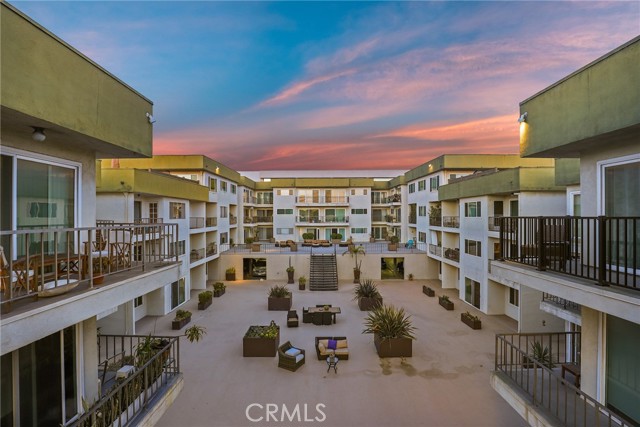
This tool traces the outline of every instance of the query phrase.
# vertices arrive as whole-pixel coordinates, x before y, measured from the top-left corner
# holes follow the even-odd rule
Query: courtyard
[[[267,291],[276,281],[247,281],[227,282],[227,292],[205,311],[197,311],[197,292],[183,308],[193,311],[192,323],[206,327],[207,335],[198,344],[181,340],[181,369],[184,374],[184,389],[157,425],[166,427],[181,426],[315,425],[322,424],[336,427],[381,426],[525,426],[524,422],[490,386],[489,375],[494,363],[494,333],[499,332],[515,332],[516,322],[504,316],[486,316],[459,300],[455,289],[441,290],[439,281],[398,281],[377,282],[385,303],[404,308],[412,317],[418,339],[413,344],[413,357],[405,359],[379,359],[376,353],[372,336],[361,333],[366,312],[361,312],[352,298],[353,283],[340,282],[340,291],[332,292],[299,291],[297,285],[288,285],[293,294],[293,308],[299,312],[300,326],[292,329],[286,326],[286,312],[267,310]],[[242,337],[250,325],[267,325],[272,319],[280,326],[280,344],[290,341],[293,345],[306,350],[306,363],[296,373],[278,368],[278,358],[242,358]],[[349,344],[349,360],[340,361],[337,371],[327,372],[327,362],[317,360],[314,345],[315,336],[346,336]],[[335,325],[323,326],[302,323],[302,307],[329,304],[342,308]],[[170,315],[161,318],[147,317],[138,323],[138,334],[173,335]],[[438,303],[438,298],[429,298],[421,292],[425,284],[435,289],[436,295],[447,294],[455,304],[455,311],[446,311]],[[460,312],[470,311],[482,318],[482,330],[472,330],[460,321]],[[275,411],[270,418],[267,409]],[[293,422],[287,414],[293,414]]]

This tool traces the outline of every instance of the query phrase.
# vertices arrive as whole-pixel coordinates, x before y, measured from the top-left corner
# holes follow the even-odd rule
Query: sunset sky
[[[50,2],[9,2],[154,102],[154,154],[204,154],[237,170],[306,169],[409,169],[443,153],[518,153],[518,103],[632,38],[640,34],[640,2],[322,2],[256,2],[170,1],[112,2],[100,1]]]

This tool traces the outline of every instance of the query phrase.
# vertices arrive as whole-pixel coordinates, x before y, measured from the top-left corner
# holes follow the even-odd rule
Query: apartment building
[[[98,366],[106,359],[105,340],[111,339],[98,331],[99,320],[117,317],[120,308],[178,278],[180,267],[165,249],[175,244],[176,229],[170,225],[110,226],[96,227],[96,159],[150,157],[152,149],[152,102],[7,3],[1,2],[0,22],[2,30],[1,131],[0,175],[2,270],[0,300],[3,314],[0,321],[1,379],[0,419],[2,426],[35,426],[74,425],[91,416],[100,405],[94,405],[110,388]],[[164,386],[149,392],[149,396],[173,396],[182,388],[182,380],[177,368],[176,340],[172,340],[164,348],[176,357],[167,363],[168,370],[154,384]],[[130,321],[111,321],[112,330],[122,342],[134,342],[127,335]],[[163,404],[149,406],[150,414],[162,413]],[[133,260],[127,256],[134,246],[139,251]],[[146,368],[142,368],[133,376],[146,375]]]
[[[491,279],[508,286],[526,287],[544,293],[540,307],[562,320],[564,326],[555,333],[536,335],[499,336],[497,340],[496,371],[492,379],[493,386],[531,425],[583,424],[636,425],[640,422],[640,365],[638,356],[640,349],[640,183],[640,36],[571,74],[522,102],[520,106],[521,120],[520,138],[521,156],[529,158],[560,158],[580,163],[579,188],[571,174],[558,175],[558,182],[568,184],[566,213],[560,217],[546,212],[535,218],[519,216],[501,220],[500,225],[501,253],[499,258],[491,261]],[[529,360],[521,358],[536,346],[546,348],[551,357],[532,375]],[[541,390],[555,390],[541,398]]]

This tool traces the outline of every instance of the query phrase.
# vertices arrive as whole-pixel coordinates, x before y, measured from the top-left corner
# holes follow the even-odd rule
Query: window
[[[509,288],[509,303],[517,307],[519,306],[519,290],[514,288]]]
[[[440,180],[440,176],[430,177],[430,191],[435,191],[439,189]]]
[[[217,179],[212,177],[209,177],[209,187],[210,191],[217,191]]]
[[[185,217],[185,203],[172,202],[171,201],[169,205],[170,211],[170,218],[173,219],[184,219]]]
[[[150,223],[156,223],[158,218],[158,203],[153,202],[155,203],[149,203],[149,219]]]
[[[465,203],[465,217],[481,217],[481,204],[480,200],[475,202],[469,202]]]
[[[224,232],[220,234],[220,245],[228,243],[228,233],[226,232]]]
[[[277,228],[276,231],[277,234],[284,235],[292,235],[293,233],[293,228]]]
[[[237,188],[235,184],[230,184],[231,189],[231,193],[234,194],[236,194]]]
[[[409,193],[414,193],[415,191],[415,183],[411,183],[410,185],[409,183]]]
[[[374,204],[379,204],[384,203],[386,197],[386,193],[377,191],[373,191],[371,194],[371,203]]]
[[[418,232],[418,241],[424,243],[426,243],[426,233],[424,232]]]
[[[134,308],[136,308],[142,305],[143,305],[143,296],[140,296],[134,299]]]
[[[277,211],[276,211],[278,215],[289,215],[293,214],[293,209],[277,209]]]
[[[171,309],[175,308],[179,305],[185,302],[186,298],[185,287],[185,278],[180,278],[179,280],[171,284]]]
[[[365,228],[351,228],[351,233],[354,234],[366,234],[368,233],[366,226]]]
[[[228,207],[226,206],[220,206],[220,218],[227,218],[228,216]]]
[[[221,191],[223,192],[227,192],[227,182],[225,181],[221,181],[220,183]]]
[[[347,222],[346,211],[345,209],[326,209],[325,212],[325,220],[328,222]]]
[[[367,214],[368,212],[369,211],[365,208],[358,208],[356,209],[351,209],[351,214]]]
[[[502,217],[504,208],[503,207],[503,201],[494,201],[493,204],[494,216],[497,217]]]
[[[372,214],[372,221],[382,221],[383,219],[383,211],[380,209],[373,209]]]
[[[293,190],[291,189],[279,189],[275,191],[278,196],[289,196],[293,195]]]
[[[427,212],[426,206],[418,206],[418,216],[425,217]]]
[[[260,204],[273,204],[273,193],[271,192],[258,192],[257,195],[257,203]]]
[[[426,188],[426,180],[422,180],[418,182],[418,191],[424,191]]]
[[[465,253],[476,256],[481,256],[481,242],[479,241],[465,239]]]
[[[469,278],[465,276],[465,301],[471,304],[475,307],[480,309],[480,283]]]

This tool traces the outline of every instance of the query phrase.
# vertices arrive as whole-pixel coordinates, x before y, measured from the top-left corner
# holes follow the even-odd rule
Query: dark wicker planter
[[[481,329],[481,321],[472,319],[465,315],[465,313],[461,313],[461,321],[471,328],[475,330],[477,330]]]
[[[203,310],[207,309],[211,304],[212,306],[212,300],[209,300],[203,303],[198,302],[198,310]]]
[[[236,279],[235,272],[233,273],[226,273],[226,281],[235,281]]]
[[[381,298],[377,298],[363,297],[358,299],[358,306],[361,311],[368,311],[373,309],[382,305],[383,301],[383,299]]]
[[[454,303],[450,301],[444,300],[441,298],[439,298],[439,304],[447,310],[450,311],[454,309]]]
[[[305,286],[307,285],[299,283],[299,290],[305,290]]]
[[[356,284],[358,284],[360,280],[361,271],[359,269],[355,269],[354,267],[354,279],[353,283]]]
[[[243,337],[243,357],[273,357],[276,355],[280,340],[279,334],[274,338],[265,338],[253,337],[251,338]]]
[[[426,286],[423,286],[423,293],[428,296],[430,297],[434,297],[435,295],[435,294],[434,290]]]
[[[190,317],[179,320],[173,320],[172,323],[172,329],[175,330],[179,330],[183,328],[186,324],[190,323],[191,319],[191,315]]]
[[[292,296],[288,297],[289,298],[284,298],[268,297],[268,311],[287,311],[291,309],[292,305]]]
[[[226,290],[222,289],[224,290],[214,290],[213,292],[213,296],[216,298],[221,297],[224,293],[225,295]]]
[[[374,333],[374,343],[379,357],[383,358],[394,357],[412,357],[412,340],[408,338],[395,338],[386,340],[382,340]]]
[[[287,285],[288,284],[293,284],[294,282],[294,275],[295,271],[287,271],[288,279]]]

